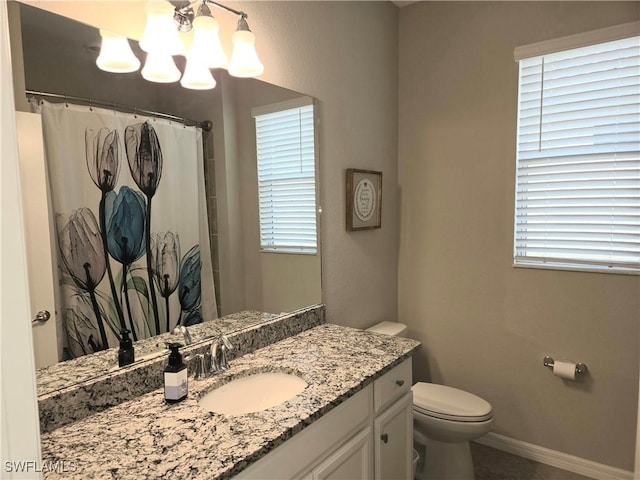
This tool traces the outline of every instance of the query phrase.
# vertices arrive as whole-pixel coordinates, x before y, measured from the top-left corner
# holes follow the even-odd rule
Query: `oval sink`
[[[304,380],[297,376],[292,374],[273,372],[264,372],[238,378],[204,395],[198,402],[200,406],[211,412],[230,415],[237,415],[260,411],[270,408],[286,401],[296,396],[306,388],[307,384]]]

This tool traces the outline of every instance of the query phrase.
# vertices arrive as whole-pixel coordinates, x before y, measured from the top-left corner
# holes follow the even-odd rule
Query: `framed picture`
[[[363,230],[381,228],[382,186],[382,172],[368,170],[352,169],[347,169],[346,190],[346,228],[350,231]]]

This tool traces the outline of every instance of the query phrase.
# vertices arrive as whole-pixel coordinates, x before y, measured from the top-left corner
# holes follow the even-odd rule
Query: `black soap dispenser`
[[[167,346],[170,350],[168,363],[164,371],[164,395],[166,403],[176,403],[186,399],[188,392],[188,374],[187,367],[183,362],[182,356],[178,349],[183,346],[179,343],[168,343]]]
[[[130,338],[129,337],[129,330],[125,329],[121,330],[120,347],[118,353],[118,361],[119,367],[121,367],[134,363],[135,359],[134,347]]]

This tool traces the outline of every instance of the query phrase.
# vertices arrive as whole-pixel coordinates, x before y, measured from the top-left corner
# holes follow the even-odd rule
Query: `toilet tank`
[[[405,337],[407,332],[407,326],[401,323],[395,322],[384,321],[374,325],[371,327],[366,329],[366,331],[388,335],[392,336]]]

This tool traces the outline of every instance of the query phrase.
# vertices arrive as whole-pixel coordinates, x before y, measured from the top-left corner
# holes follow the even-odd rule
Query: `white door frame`
[[[7,5],[6,1],[0,1],[0,190],[2,209],[0,224],[0,391],[1,454],[0,478],[34,478],[41,461],[38,410],[37,406],[34,361],[31,328],[29,321],[30,309],[19,171],[13,86],[10,50]],[[22,472],[11,471],[18,462],[33,462],[31,467]]]

